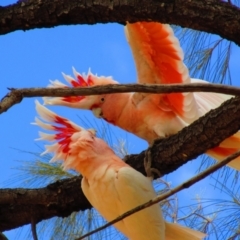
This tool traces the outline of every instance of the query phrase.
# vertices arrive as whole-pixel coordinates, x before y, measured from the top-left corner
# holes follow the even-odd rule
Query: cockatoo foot
[[[125,162],[127,162],[127,161],[129,157],[128,155],[125,155],[124,158],[121,159]]]
[[[154,177],[154,174],[157,174],[160,178],[161,176],[161,174],[159,170],[155,168],[153,168],[151,167],[152,161],[151,152],[150,148],[146,151],[144,161],[144,166],[147,177],[152,179],[153,181]]]

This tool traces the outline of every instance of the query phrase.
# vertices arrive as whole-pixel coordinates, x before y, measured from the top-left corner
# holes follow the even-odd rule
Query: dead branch
[[[163,93],[186,92],[209,92],[222,93],[232,95],[240,95],[240,88],[228,85],[216,84],[210,84],[192,83],[190,84],[152,84],[125,84],[117,85],[119,84],[79,88],[31,88],[13,89],[4,97],[2,99],[0,103],[0,114],[6,111],[14,105],[21,102],[23,98],[42,97],[53,97],[76,96],[82,96],[103,94],[114,93],[135,92],[139,92],[157,94]]]

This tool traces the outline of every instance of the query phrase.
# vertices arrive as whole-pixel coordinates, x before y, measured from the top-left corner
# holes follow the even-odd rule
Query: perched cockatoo
[[[62,105],[75,108],[86,109],[90,109],[98,117],[104,118],[107,122],[111,123],[136,135],[151,143],[158,137],[165,137],[176,133],[212,109],[216,108],[223,102],[233,96],[214,93],[195,92],[195,93],[156,94],[136,93],[126,93],[108,94],[89,96],[66,97],[54,98],[45,98],[45,104],[56,105]],[[138,83],[160,84],[185,83],[207,83],[206,81],[190,78],[187,67],[183,64],[183,53],[178,40],[174,35],[173,31],[169,25],[153,22],[138,22],[132,24],[128,23],[125,27],[126,36],[132,50],[137,70],[138,79]],[[64,77],[72,87],[82,87],[111,84],[118,84],[111,77],[98,77],[90,73],[87,75],[81,75],[73,68],[75,79],[67,75],[63,74]],[[240,134],[239,132],[222,142],[219,146],[205,152],[217,160],[221,160],[227,156],[235,152],[240,148]],[[240,170],[240,158],[229,163],[230,167]],[[51,82],[51,87],[68,87],[57,80]]]
[[[35,124],[46,130],[51,130],[57,132],[53,134],[40,133],[41,140],[55,141],[54,145],[47,145],[44,153],[53,152],[54,156],[51,161],[63,160],[63,165],[64,169],[74,169],[81,173],[83,177],[81,184],[82,189],[89,202],[109,221],[114,219],[120,215],[135,207],[148,201],[156,196],[150,180],[121,160],[103,140],[95,137],[95,130],[91,129],[86,130],[63,117],[57,115],[43,106],[36,100],[36,108],[42,120],[35,118]],[[196,240],[204,238],[205,234],[176,224],[164,222],[160,206],[156,204],[132,215],[116,223],[114,226],[131,240],[184,240]]]

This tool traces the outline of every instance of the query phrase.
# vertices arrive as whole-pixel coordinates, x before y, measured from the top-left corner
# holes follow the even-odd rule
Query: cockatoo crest
[[[92,96],[78,96],[56,97],[53,98],[49,97],[45,97],[44,100],[44,104],[47,105],[61,105],[78,108],[91,109],[97,107],[101,102],[101,100],[100,95],[96,95]],[[87,75],[85,74],[81,74],[76,71],[73,67],[73,71],[75,78],[72,77],[63,73],[62,74],[64,78],[70,85],[70,87],[78,88],[81,87],[88,87],[101,85],[114,84],[119,84],[110,77],[99,76],[92,74],[89,69],[89,71]],[[48,87],[53,88],[68,88],[69,86],[60,82],[59,80],[55,80],[55,81],[50,80],[51,85],[48,85]]]
[[[44,132],[39,132],[40,138],[36,140],[56,141],[53,145],[45,145],[46,151],[41,154],[43,155],[52,151],[55,154],[49,162],[54,162],[60,160],[64,160],[63,167],[64,169],[73,168],[73,163],[76,157],[75,155],[80,154],[76,150],[80,148],[84,148],[87,143],[92,141],[92,137],[95,136],[96,132],[94,129],[89,129],[87,130],[68,120],[67,119],[57,115],[53,112],[43,106],[36,100],[36,109],[38,113],[42,120],[36,117],[34,125],[37,125],[46,130],[51,130],[56,132],[52,134],[42,133]],[[48,121],[50,123],[44,123]],[[41,121],[44,120],[45,122]]]

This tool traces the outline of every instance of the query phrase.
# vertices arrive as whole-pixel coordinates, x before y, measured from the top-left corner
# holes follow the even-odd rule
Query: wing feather
[[[138,83],[161,84],[188,83],[191,81],[189,75],[188,70],[183,61],[183,53],[178,40],[174,35],[172,28],[168,25],[155,22],[138,22],[132,24],[128,23],[125,28],[126,36],[131,47],[136,66],[138,79]],[[175,93],[173,94],[162,94],[160,97],[159,104],[163,104],[167,106],[187,123],[193,122],[192,116],[198,115],[198,111],[196,107],[196,103],[192,93]],[[149,93],[144,95],[149,97],[150,97]],[[139,98],[135,96],[135,99],[141,99],[139,96]]]
[[[173,31],[169,25],[155,22],[138,22],[132,24],[128,23],[125,28],[127,39],[131,47],[137,70],[138,80],[139,83],[160,84],[187,83],[197,82],[202,83],[208,83],[207,81],[196,79],[190,79],[188,70],[183,61],[183,53],[178,40],[174,35]],[[222,94],[197,92],[198,93],[180,93],[155,95],[149,94],[135,93],[133,97],[136,104],[146,98],[155,98],[154,102],[158,102],[159,108],[163,110],[165,106],[167,111],[172,111],[186,123],[186,125],[191,123],[210,110],[217,107],[226,100],[232,97],[232,96]]]

